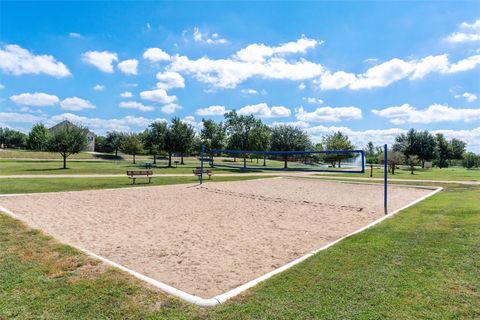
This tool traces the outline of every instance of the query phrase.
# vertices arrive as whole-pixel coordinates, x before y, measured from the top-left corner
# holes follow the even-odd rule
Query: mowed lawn
[[[456,181],[480,181],[480,169],[468,169],[460,167],[440,168],[425,169],[416,168],[413,175],[411,174],[410,169],[405,169],[403,168],[395,170],[395,174],[393,175],[389,173],[387,178],[398,179],[433,180]],[[365,174],[354,174],[342,173],[341,177],[355,177],[370,178],[370,169],[367,165]],[[373,168],[373,178],[383,178],[384,170],[379,168]],[[330,174],[317,174],[320,175],[332,175]]]
[[[445,191],[360,234],[354,236],[318,254],[293,268],[266,281],[225,305],[208,309],[198,308],[147,287],[121,272],[105,266],[77,251],[0,213],[0,313],[0,319],[23,319],[40,318],[73,319],[86,318],[107,319],[476,319],[480,318],[480,203],[480,187],[448,185]]]

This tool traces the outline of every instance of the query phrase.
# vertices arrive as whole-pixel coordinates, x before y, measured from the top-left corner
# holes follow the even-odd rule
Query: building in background
[[[86,128],[87,140],[87,145],[84,151],[88,151],[91,152],[95,151],[95,134],[89,130],[87,129]],[[75,126],[73,123],[67,120],[65,120],[61,122],[50,128],[48,129],[51,131],[55,131],[55,130],[64,126]]]

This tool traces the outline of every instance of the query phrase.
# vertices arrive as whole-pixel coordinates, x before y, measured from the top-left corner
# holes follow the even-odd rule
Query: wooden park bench
[[[193,174],[196,176],[200,176],[202,173],[202,169],[201,167],[197,167],[193,170]],[[203,171],[203,175],[208,175],[208,176],[210,180],[213,173],[211,169],[205,169],[204,167]]]
[[[152,170],[127,170],[127,174],[128,178],[133,179],[133,184],[135,184],[137,178],[148,178],[148,183],[151,183],[153,172]]]

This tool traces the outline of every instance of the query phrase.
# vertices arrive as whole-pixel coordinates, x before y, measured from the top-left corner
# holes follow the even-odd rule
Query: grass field
[[[480,181],[480,170],[476,169],[469,169],[458,167],[454,167],[450,168],[444,168],[440,169],[438,168],[426,169],[416,168],[413,176],[410,172],[410,169],[396,169],[394,175],[388,174],[388,178],[403,179],[412,179],[419,180],[423,179],[428,180],[462,181]],[[359,177],[370,178],[370,170],[367,166],[365,174],[354,174],[342,173],[341,177]],[[373,178],[383,178],[383,169],[377,168],[373,168]],[[321,176],[326,174],[317,174]]]
[[[475,319],[480,317],[480,262],[477,258],[480,254],[480,216],[479,187],[446,186],[446,191],[417,205],[365,232],[354,236],[258,286],[231,302],[212,309],[201,309],[149,289],[120,272],[104,266],[76,251],[4,215],[0,216],[0,318],[51,318],[74,319],[82,318],[139,319],[384,319]]]

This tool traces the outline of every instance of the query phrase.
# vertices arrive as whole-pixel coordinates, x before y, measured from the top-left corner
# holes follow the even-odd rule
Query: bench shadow
[[[45,168],[43,169],[25,169],[25,171],[37,172],[42,171],[53,171],[64,170],[66,171],[71,169],[69,168],[65,168],[67,169],[61,168],[49,168],[45,169]]]

